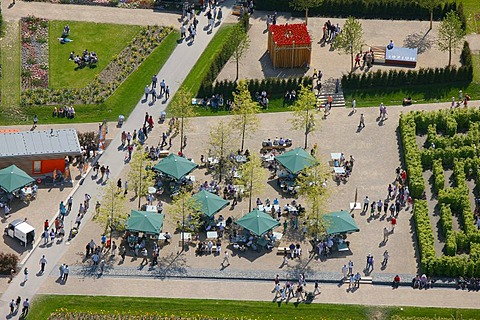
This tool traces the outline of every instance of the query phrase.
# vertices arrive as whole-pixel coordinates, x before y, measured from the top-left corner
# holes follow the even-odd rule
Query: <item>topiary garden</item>
[[[480,276],[480,231],[476,224],[478,213],[478,206],[480,170],[479,146],[480,132],[479,127],[480,109],[451,109],[431,112],[411,112],[400,116],[400,130],[411,195],[415,200],[414,217],[422,271],[430,275],[455,277],[460,276]],[[439,228],[431,224],[439,217]]]

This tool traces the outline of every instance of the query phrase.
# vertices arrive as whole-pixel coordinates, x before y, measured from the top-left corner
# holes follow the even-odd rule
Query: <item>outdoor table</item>
[[[29,188],[24,188],[23,191],[25,195],[31,195],[32,193],[33,192],[31,187],[27,187]]]
[[[277,176],[280,178],[284,178],[288,176],[289,174],[290,173],[286,170],[281,170],[277,172]]]
[[[291,212],[296,212],[299,210],[294,206],[288,205],[287,208],[288,211]]]
[[[340,160],[341,156],[341,153],[331,153],[331,159],[334,160]]]
[[[262,238],[258,238],[256,241],[256,244],[262,247],[265,247],[267,245],[268,241],[265,237],[260,237]]]
[[[271,212],[272,208],[271,204],[270,206],[264,206],[264,210],[262,210],[268,213]]]
[[[262,156],[262,159],[267,162],[271,162],[274,161],[275,157],[274,155],[270,154],[269,154],[265,156]]]
[[[232,242],[236,243],[239,242],[243,243],[247,242],[247,237],[244,235],[237,235],[237,236],[232,238]]]
[[[207,239],[217,239],[218,237],[218,233],[215,231],[210,231],[208,232],[207,233]]]
[[[235,157],[235,161],[238,162],[242,162],[242,163],[247,161],[247,157],[243,155],[236,155]]]
[[[226,220],[221,220],[223,221],[219,221],[217,224],[217,227],[224,226],[222,227],[226,227]]]
[[[157,190],[155,187],[148,187],[148,193],[151,194],[155,194]]]
[[[190,180],[191,182],[195,182],[196,180],[195,176],[193,175],[187,175],[189,176],[185,176],[186,181],[187,180]]]
[[[180,240],[182,240],[182,238],[186,241],[191,241],[191,233],[181,233],[180,236]]]
[[[207,158],[207,161],[212,165],[217,164],[219,163],[219,159],[217,158],[216,158],[211,157]]]
[[[274,236],[276,241],[280,241],[283,237],[283,233],[277,232],[273,232],[273,236]]]
[[[337,246],[339,252],[345,251],[349,251],[349,249],[348,245],[344,242],[340,243],[338,243]]]
[[[163,233],[161,233],[159,234],[157,239],[160,240],[166,240],[166,239]]]
[[[264,211],[264,206],[262,205],[258,205],[258,210],[260,211]]]
[[[146,207],[146,211],[149,212],[158,212],[157,207],[158,206],[152,205],[147,205]]]
[[[344,167],[334,167],[334,171],[336,175],[337,174],[342,175],[346,173]]]

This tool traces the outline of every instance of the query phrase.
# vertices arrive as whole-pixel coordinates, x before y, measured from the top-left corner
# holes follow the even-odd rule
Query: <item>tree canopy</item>
[[[290,5],[293,9],[301,11],[305,11],[306,23],[307,25],[308,23],[308,12],[310,8],[313,8],[318,6],[322,4],[324,0],[291,0]]]
[[[184,89],[180,89],[175,96],[174,103],[171,104],[169,108],[169,112],[174,117],[178,118],[179,123],[180,143],[180,152],[183,153],[183,149],[186,143],[185,136],[185,131],[191,130],[189,119],[196,116],[196,113],[191,99],[192,95],[190,92]]]
[[[341,50],[346,54],[350,54],[351,60],[351,71],[354,71],[354,54],[361,52],[364,43],[363,36],[363,29],[361,23],[355,18],[350,16],[347,19],[341,31],[335,38],[333,44],[333,48]]]
[[[303,86],[305,85],[301,84],[297,95],[297,99],[294,103],[290,108],[293,112],[293,117],[290,121],[294,130],[304,130],[305,142],[304,148],[306,149],[308,146],[308,135],[315,130],[319,122],[316,116],[316,110],[317,100],[311,85]]]
[[[238,82],[237,88],[235,92],[233,92],[234,100],[232,108],[232,112],[234,116],[232,122],[232,127],[239,131],[241,135],[241,150],[245,149],[244,148],[245,137],[253,135],[257,129],[259,120],[257,115],[260,111],[259,104],[253,101],[253,100],[246,81],[243,80]]]

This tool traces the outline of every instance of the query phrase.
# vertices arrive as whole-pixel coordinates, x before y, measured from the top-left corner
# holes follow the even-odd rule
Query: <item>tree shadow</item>
[[[403,46],[407,48],[417,48],[418,55],[419,54],[421,54],[425,52],[431,48],[434,42],[434,38],[433,40],[429,35],[430,30],[428,30],[425,34],[421,34],[416,32],[408,35],[405,39],[403,43]]]
[[[155,276],[157,278],[164,279],[170,276],[179,276],[187,274],[186,265],[186,260],[185,256],[181,253],[177,254],[176,253],[172,253],[163,257],[158,263],[158,270]]]

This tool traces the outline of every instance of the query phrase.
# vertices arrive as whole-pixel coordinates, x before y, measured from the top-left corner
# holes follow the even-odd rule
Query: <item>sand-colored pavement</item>
[[[274,297],[272,290],[274,286],[273,282],[245,281],[235,281],[197,280],[193,279],[185,280],[168,279],[164,280],[159,279],[111,278],[69,278],[67,285],[58,285],[52,276],[39,291],[39,294],[64,294],[128,296],[178,298],[267,301],[273,301]],[[357,304],[383,306],[409,306],[467,308],[478,308],[478,293],[448,289],[435,288],[427,290],[415,290],[410,287],[400,287],[396,289],[386,286],[361,285],[357,290],[348,290],[348,285],[324,284],[320,285],[321,293],[315,297],[314,303],[323,303]],[[313,291],[313,283],[307,283],[306,290]],[[290,301],[295,302],[296,298]]]

